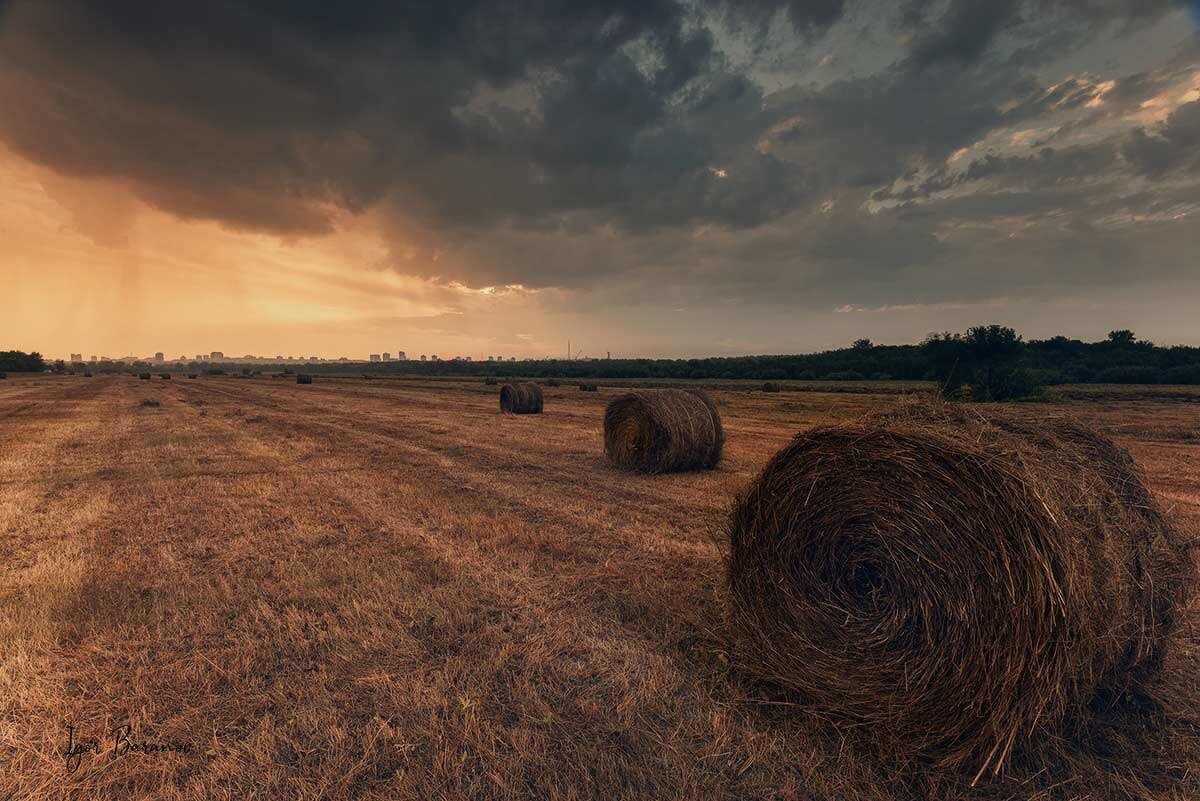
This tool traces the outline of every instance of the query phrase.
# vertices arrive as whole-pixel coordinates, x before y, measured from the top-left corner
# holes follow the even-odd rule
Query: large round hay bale
[[[313,383],[313,380],[311,376],[306,374],[296,374],[296,383],[308,385]]]
[[[500,409],[504,412],[516,414],[540,414],[543,410],[543,394],[540,386],[531,382],[523,382],[519,383],[509,383],[502,386],[500,392]]]
[[[147,372],[137,374],[140,380],[151,380],[151,374]]]
[[[781,385],[775,382],[765,382],[762,386],[762,391],[766,393],[780,393],[782,388]]]
[[[666,389],[633,392],[617,397],[608,404],[604,420],[605,448],[608,458],[619,466],[639,472],[656,473],[712,468],[719,462],[724,442],[724,434],[719,414],[710,396],[701,390]]]
[[[906,409],[803,432],[773,458],[736,506],[732,519],[728,573],[731,621],[742,665],[797,693],[809,709],[877,735],[888,753],[967,771],[976,778],[1000,770],[1014,754],[1029,753],[1044,741],[1062,742],[1066,731],[1095,710],[1128,698],[1161,664],[1164,644],[1190,583],[1188,548],[1160,512],[1128,454],[1101,436],[1069,421],[1037,419],[1009,411],[978,412],[932,406]]]

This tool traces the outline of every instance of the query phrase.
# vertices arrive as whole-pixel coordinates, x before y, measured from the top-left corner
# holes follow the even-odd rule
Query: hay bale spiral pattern
[[[1130,692],[1159,668],[1167,635],[1187,591],[1187,548],[1156,506],[1129,455],[1108,440],[1069,421],[1040,421],[1010,413],[980,414],[944,406],[878,414],[858,422],[804,431],[775,456],[737,505],[732,519],[728,573],[730,618],[745,666],[796,692],[818,713],[875,733],[894,753],[982,774],[1000,771],[1012,754]]]

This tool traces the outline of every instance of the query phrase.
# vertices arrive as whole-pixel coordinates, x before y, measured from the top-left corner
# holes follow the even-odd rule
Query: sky
[[[441,0],[437,3],[378,0],[211,0],[176,4],[149,0],[0,0],[0,349],[37,350],[48,356],[224,353],[364,358],[370,353],[545,357],[604,356],[688,357],[817,351],[865,338],[887,343],[918,342],[931,332],[1001,322],[1034,339],[1061,334],[1093,341],[1120,327],[1161,344],[1200,344],[1200,3],[1169,0]]]

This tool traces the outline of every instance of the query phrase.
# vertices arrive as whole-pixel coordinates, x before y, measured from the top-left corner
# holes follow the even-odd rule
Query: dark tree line
[[[931,333],[921,345],[877,345],[864,338],[848,347],[814,354],[673,359],[534,360],[514,362],[418,361],[343,364],[327,363],[304,365],[304,373],[367,373],[376,375],[479,376],[581,379],[749,379],[761,381],[800,380],[934,380],[949,393],[970,391],[972,397],[983,400],[1025,396],[1050,383],[1200,384],[1200,348],[1184,346],[1163,347],[1137,339],[1133,332],[1119,329],[1097,343],[1063,337],[1026,341],[1010,327],[976,326],[963,333]],[[40,355],[5,351],[0,354],[0,370],[13,371],[46,369]],[[223,363],[219,366],[194,362],[186,366],[189,371],[279,371],[275,365]],[[98,370],[151,369],[147,362],[108,362],[88,366]]]
[[[0,372],[28,372],[32,371],[41,372],[46,368],[43,358],[38,352],[28,353],[12,350],[14,351],[0,351]]]

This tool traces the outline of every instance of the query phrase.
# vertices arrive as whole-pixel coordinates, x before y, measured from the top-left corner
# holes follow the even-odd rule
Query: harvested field
[[[1068,760],[1033,776],[1014,770],[973,789],[958,774],[890,772],[783,690],[738,670],[723,629],[725,533],[733,500],[798,430],[859,416],[895,402],[883,394],[713,390],[727,440],[714,471],[648,476],[618,470],[604,457],[603,412],[619,389],[548,388],[543,415],[500,414],[495,389],[479,381],[379,381],[326,377],[305,389],[259,377],[145,383],[120,374],[79,377],[10,374],[0,400],[0,798],[396,798],[815,799],[1184,799],[1200,797],[1200,717],[1190,696],[1200,664],[1195,600],[1170,646],[1153,714],[1088,734],[1121,758]],[[1193,534],[1200,520],[1200,404],[1137,395],[1036,406],[1050,415],[1069,411],[1131,450],[1161,503]],[[105,753],[84,750],[68,773],[65,720]],[[122,725],[141,750],[109,755]],[[1171,750],[1128,756],[1124,744],[1155,741]]]

